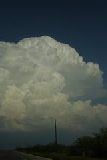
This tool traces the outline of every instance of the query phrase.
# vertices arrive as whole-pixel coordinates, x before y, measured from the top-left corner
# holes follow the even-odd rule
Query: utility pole
[[[56,118],[55,121],[55,145],[57,145],[57,129]]]

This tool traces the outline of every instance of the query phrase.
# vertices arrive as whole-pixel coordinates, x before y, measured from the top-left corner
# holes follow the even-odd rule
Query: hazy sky
[[[24,1],[23,2],[19,1],[0,2],[0,81],[0,133],[1,147],[6,147],[17,145],[41,143],[47,143],[53,140],[54,136],[52,131],[54,130],[54,122],[51,117],[58,119],[57,120],[59,131],[59,141],[65,143],[72,142],[72,139],[77,136],[86,134],[95,131],[101,127],[106,127],[107,125],[106,119],[107,115],[107,71],[106,67],[107,55],[106,41],[107,33],[107,20],[106,1],[96,0],[84,1],[86,0],[78,1],[80,0],[74,1]]]

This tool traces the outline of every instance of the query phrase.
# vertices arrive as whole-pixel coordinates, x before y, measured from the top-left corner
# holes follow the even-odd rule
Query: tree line
[[[95,157],[104,158],[102,157],[107,157],[107,128],[104,128],[100,129],[99,133],[95,133],[91,136],[84,136],[77,139],[71,147],[71,151],[72,153],[70,154],[78,155],[82,155],[83,153],[83,156]]]
[[[51,143],[52,144],[42,145],[39,144],[31,147],[27,147],[23,148],[19,147],[16,149],[18,150],[29,153],[36,154],[43,154],[43,155],[47,154],[49,158],[49,154],[57,153],[69,155],[67,156],[75,156],[90,157],[107,158],[107,128],[103,128],[101,129],[100,129],[99,133],[95,133],[91,136],[84,136],[77,138],[75,142],[71,145],[67,146],[69,145],[56,144],[58,145]]]

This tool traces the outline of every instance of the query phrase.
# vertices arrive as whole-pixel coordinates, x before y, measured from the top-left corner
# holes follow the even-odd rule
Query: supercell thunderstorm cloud
[[[0,131],[32,131],[37,129],[42,130],[49,127],[48,119],[53,117],[57,119],[58,124],[61,129],[73,130],[79,132],[89,130],[93,130],[107,125],[107,119],[106,121],[107,111],[107,106],[99,103],[99,102],[94,104],[93,101],[106,96],[107,92],[103,84],[103,74],[98,65],[91,62],[86,63],[81,56],[77,53],[75,49],[66,44],[63,44],[47,36],[43,36],[41,37],[29,38],[21,40],[17,43],[0,42]],[[40,127],[33,127],[38,126]]]

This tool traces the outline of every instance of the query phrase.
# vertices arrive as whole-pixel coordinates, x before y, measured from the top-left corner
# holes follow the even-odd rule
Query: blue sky
[[[25,140],[22,144],[29,144],[28,137],[32,136],[31,143],[46,143],[53,140],[53,135],[49,138],[50,128],[52,127],[47,121],[45,125],[41,123],[39,127],[45,126],[43,128],[45,133],[46,141],[41,140],[42,135],[35,131],[25,133],[26,128],[31,129],[29,118],[32,114],[32,123],[36,122],[39,123],[39,119],[35,119],[36,116],[48,116],[55,112],[55,115],[63,118],[62,126],[65,125],[66,118],[70,117],[69,106],[72,106],[75,115],[71,114],[71,119],[68,118],[68,126],[71,125],[71,130],[60,128],[63,131],[64,143],[68,143],[69,139],[66,135],[72,135],[71,138],[80,135],[91,132],[103,126],[107,126],[106,122],[107,110],[107,96],[102,97],[98,96],[106,93],[107,83],[107,30],[107,4],[106,0],[73,0],[51,1],[47,0],[41,1],[24,1],[9,1],[0,1],[0,41],[5,42],[16,42],[20,41],[20,43],[15,45],[8,43],[1,44],[0,53],[0,75],[3,82],[7,88],[0,86],[1,91],[3,91],[0,95],[0,103],[1,107],[0,120],[0,130],[4,127],[7,131],[0,132],[2,141],[1,147],[11,147],[18,144],[18,137],[21,141],[25,135]],[[51,62],[51,54],[49,59],[41,59],[47,48],[49,43],[53,44],[53,48],[50,48],[52,54],[54,47],[53,43],[60,48],[56,47],[60,56],[60,50],[65,47],[65,51],[68,53],[67,62],[71,58],[79,64],[72,69],[72,64],[70,69],[69,63],[61,63],[65,53],[62,53],[62,58],[57,65],[57,60]],[[58,103],[56,105],[59,109],[60,113],[63,111],[61,115],[57,115],[57,108],[53,109],[54,100],[50,97],[48,104],[42,104],[43,97],[47,98],[49,93],[55,89],[56,92],[52,95],[58,92],[59,94],[57,98]],[[36,80],[36,88],[33,82],[33,72],[37,77],[41,81],[45,79],[48,90],[45,91],[46,96],[43,89],[43,96],[41,100],[37,97],[37,102],[35,102],[36,96],[34,95],[39,95],[39,87],[45,87]],[[36,47],[40,48],[36,51],[40,53],[40,58],[37,57],[37,66],[41,65],[37,72],[32,70],[33,62],[35,66],[33,54]],[[83,61],[71,47],[71,49],[67,46],[58,46],[59,44],[55,40],[67,44],[76,49],[80,56],[82,56],[85,62],[93,62],[90,64],[84,64],[83,68],[81,68]],[[31,43],[32,50],[28,47],[27,52],[32,56],[28,58],[22,48]],[[103,77],[104,85],[104,89],[102,86],[102,76],[99,68],[95,65],[93,63],[99,64],[100,68],[104,73]],[[42,114],[41,111],[44,106],[51,112]],[[37,110],[40,115],[34,114],[33,111],[34,103]],[[77,127],[70,124],[70,120],[74,122],[74,124],[81,122]],[[33,39],[30,37],[38,37],[41,36],[49,36],[53,38],[46,37],[42,37],[38,39]],[[9,144],[14,133],[16,133],[11,144]],[[32,42],[38,43],[36,42],[39,41],[39,47],[33,44]],[[93,100],[95,97],[96,106],[93,106]],[[86,123],[82,126],[85,117],[87,118]],[[31,94],[28,94],[26,88],[28,87],[29,93],[33,89]],[[15,113],[14,105],[14,103],[18,113]],[[55,76],[52,81],[51,73]],[[47,72],[46,78],[44,73],[42,73],[43,69],[46,74]],[[88,81],[80,82],[86,78]],[[80,80],[71,78],[74,76]],[[56,67],[52,66],[55,61]],[[27,40],[21,40],[25,38],[30,38]],[[16,98],[16,101],[11,101],[12,99]],[[40,106],[40,111],[38,108],[38,102]],[[24,106],[28,107],[26,112]],[[46,46],[42,51],[42,46]],[[49,103],[52,108],[48,108]],[[37,138],[33,137],[37,133]],[[92,102],[89,101],[93,96]],[[89,70],[89,76],[86,75]],[[65,84],[67,87],[63,90]],[[21,130],[24,126],[24,132]],[[69,103],[68,98],[72,101]],[[97,95],[97,91],[99,91],[99,95]],[[91,113],[93,117],[91,121]],[[16,130],[18,126],[20,130]],[[13,129],[13,133],[9,131]],[[11,77],[8,77],[10,72]],[[68,54],[70,50],[71,55]],[[87,90],[88,87],[92,89]],[[64,107],[67,106],[68,110]],[[55,56],[57,53],[55,50]],[[50,63],[47,63],[50,59]],[[93,76],[95,72],[95,78]],[[64,85],[64,79],[66,80]],[[58,86],[60,83],[62,86]],[[83,94],[83,97],[79,94]],[[32,101],[28,100],[32,98]],[[30,104],[30,110],[28,104]],[[9,140],[9,134],[11,138]],[[19,53],[19,58],[17,53]]]
[[[107,4],[106,0],[95,0],[87,1],[83,0],[79,1],[79,0],[73,1],[75,0],[67,1],[64,0],[60,1],[51,1],[45,0],[47,1],[1,1],[0,4],[0,40],[3,41],[13,41],[11,42],[17,41],[26,37],[38,36],[43,35],[48,35],[52,37],[61,42],[68,43],[78,51],[80,55],[82,55],[86,61],[92,61],[100,64],[100,68],[104,71],[104,79],[106,85],[107,77],[106,65],[107,53],[107,49],[106,45],[107,37],[107,12],[106,8]]]

